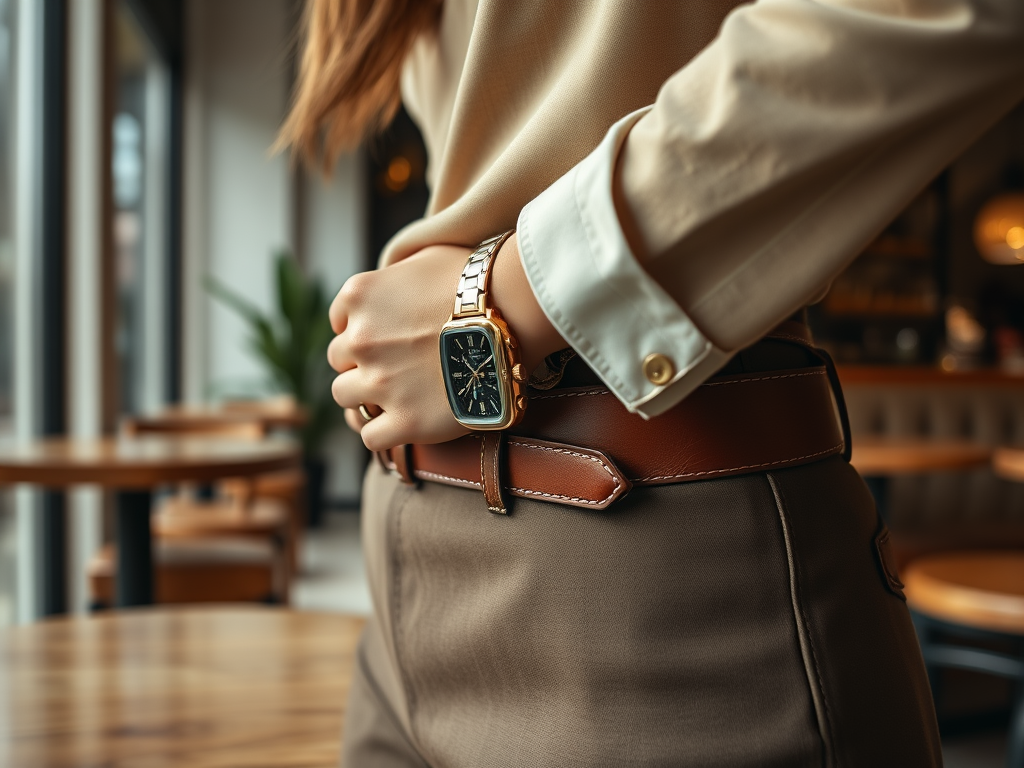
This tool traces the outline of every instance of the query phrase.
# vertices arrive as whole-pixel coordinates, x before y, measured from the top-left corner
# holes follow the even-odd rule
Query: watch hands
[[[471,391],[474,401],[479,399],[478,385],[479,386],[483,377],[481,371],[485,366],[493,360],[493,354],[486,359],[475,369],[468,362],[464,356],[461,360],[470,372],[472,377],[463,389],[458,392],[458,396],[464,395],[467,391]]]

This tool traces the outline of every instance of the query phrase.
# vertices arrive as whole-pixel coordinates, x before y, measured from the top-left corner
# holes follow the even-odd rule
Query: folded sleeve
[[[975,138],[1024,97],[1024,4],[1017,0],[761,0],[733,11],[710,46],[664,84],[654,105],[619,120],[596,150],[522,209],[518,223],[521,258],[531,286],[551,322],[630,410],[649,418],[670,408],[722,366],[735,351],[753,342],[793,312],[811,302],[916,193]],[[628,216],[641,241],[631,251],[618,216]],[[626,210],[616,211],[611,189],[617,165]]]

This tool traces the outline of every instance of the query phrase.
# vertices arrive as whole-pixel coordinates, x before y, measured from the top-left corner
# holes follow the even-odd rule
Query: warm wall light
[[[1000,195],[988,202],[981,210],[975,220],[974,235],[975,245],[984,259],[994,264],[1019,264],[1024,262],[1024,193],[1013,192]]]
[[[405,156],[398,155],[391,160],[388,166],[385,179],[385,184],[392,192],[399,192],[405,189],[410,180],[412,172],[412,166],[409,160]]]

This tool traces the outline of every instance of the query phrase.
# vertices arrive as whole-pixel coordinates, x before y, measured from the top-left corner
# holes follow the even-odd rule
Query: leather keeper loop
[[[484,432],[481,439],[480,462],[481,487],[489,511],[500,514],[508,514],[508,509],[504,489],[505,488],[506,440],[504,432]]]
[[[393,471],[399,476],[403,483],[410,485],[417,485],[418,482],[414,474],[414,467],[410,445],[400,445],[390,450],[392,460],[394,467]]]

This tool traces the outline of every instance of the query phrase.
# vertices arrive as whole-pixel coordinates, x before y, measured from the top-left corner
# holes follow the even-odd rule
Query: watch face
[[[504,420],[506,411],[504,391],[490,333],[485,329],[473,327],[448,329],[441,335],[441,353],[449,400],[457,418],[467,424],[490,425],[499,424]]]

